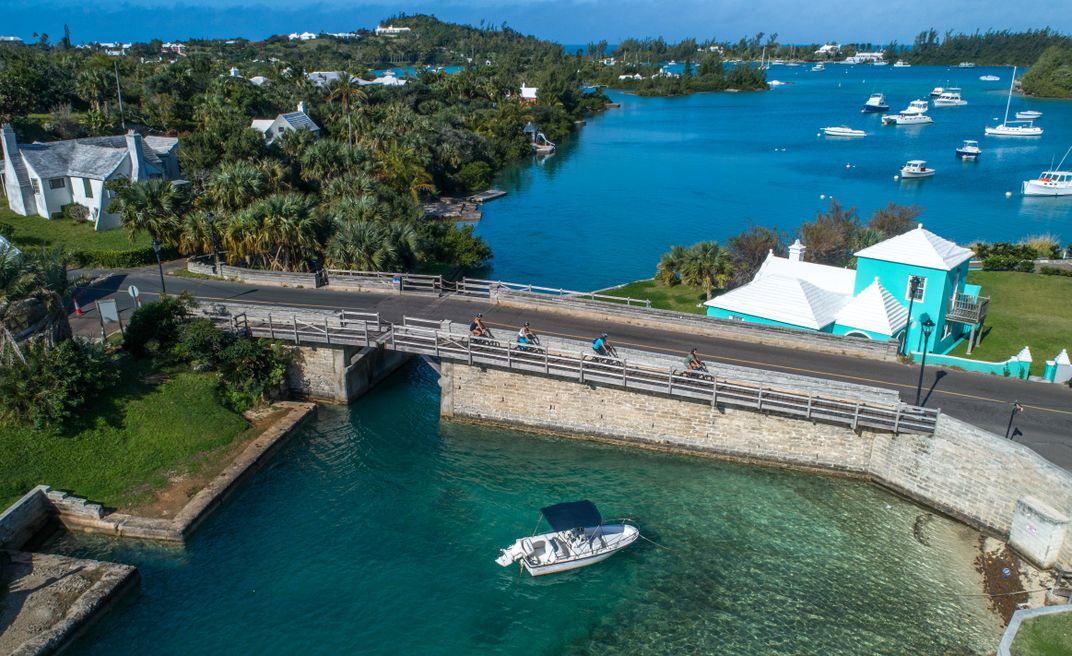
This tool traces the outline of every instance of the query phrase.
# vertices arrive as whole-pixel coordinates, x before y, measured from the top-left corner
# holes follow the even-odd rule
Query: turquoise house
[[[798,240],[790,247],[787,259],[770,253],[750,283],[707,301],[707,316],[884,341],[894,339],[902,343],[904,352],[947,352],[967,336],[970,349],[975,344],[987,310],[988,299],[980,296],[979,286],[965,284],[972,251],[929,232],[921,224],[915,229],[856,252],[856,270],[804,262],[805,246]],[[924,338],[923,324],[929,319],[934,324],[929,338]]]

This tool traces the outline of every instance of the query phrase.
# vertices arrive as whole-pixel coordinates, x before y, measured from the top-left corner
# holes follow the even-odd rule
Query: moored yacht
[[[963,106],[969,104],[961,96],[959,88],[952,87],[944,90],[933,102],[936,107]]]
[[[960,62],[958,65],[959,68],[975,68],[976,64],[973,62]]]
[[[1016,119],[1023,120],[1029,120],[1033,121],[1038,119],[1042,117],[1042,112],[1035,110],[1025,110],[1023,111],[1019,111],[1015,113]]]
[[[926,113],[929,109],[929,105],[927,100],[918,99],[910,102],[908,106],[900,113],[907,114],[921,114]]]
[[[900,68],[911,67],[911,65],[903,60],[899,60],[892,66],[895,68]]]
[[[956,156],[957,157],[964,160],[976,160],[981,153],[978,141],[974,140],[964,140],[963,144],[955,150]]]
[[[902,113],[895,114],[888,114],[884,116],[882,120],[884,125],[908,126],[915,125],[923,125],[933,123],[933,119],[928,115],[920,113]]]
[[[825,65],[821,62],[819,62],[814,65],[811,69],[811,71],[815,71],[816,72],[825,70]]]
[[[979,80],[984,81],[999,81],[1000,77],[995,75],[991,75],[987,75],[979,76]]]
[[[929,177],[934,175],[934,169],[926,167],[926,161],[922,160],[909,160],[901,169],[901,177],[904,179],[911,179]]]
[[[843,137],[862,137],[866,136],[866,131],[853,129],[846,126],[837,126],[835,127],[826,127],[822,128],[823,133],[828,136]]]
[[[1055,169],[1042,172],[1037,179],[1024,181],[1022,185],[1022,193],[1026,196],[1072,196],[1072,172],[1060,170],[1072,150],[1071,146]]]
[[[885,97],[883,93],[873,93],[865,103],[861,111],[864,113],[880,113],[889,111],[889,106],[886,101]]]
[[[1033,137],[1042,135],[1043,129],[1034,125],[1032,121],[1028,120],[1014,121],[1010,122],[1008,118],[1016,71],[1016,67],[1014,67],[1007,100],[1007,104],[1004,119],[1000,125],[996,126],[986,126],[983,133],[990,136]]]
[[[933,89],[930,93],[930,97],[935,98],[941,96],[945,91],[945,87],[938,86]]]
[[[555,504],[541,509],[542,517],[551,527],[552,531],[517,540],[510,546],[501,550],[495,562],[504,567],[518,561],[534,577],[588,566],[602,561],[636,541],[641,536],[638,528],[624,521],[605,523],[595,505],[589,500]]]

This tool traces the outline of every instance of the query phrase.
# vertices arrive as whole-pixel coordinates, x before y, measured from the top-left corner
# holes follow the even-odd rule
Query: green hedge
[[[156,256],[151,247],[140,248],[105,250],[92,250],[70,249],[66,251],[71,259],[71,265],[79,267],[124,268],[132,268],[156,263]],[[178,251],[173,248],[161,248],[161,260],[167,260],[179,257]]]

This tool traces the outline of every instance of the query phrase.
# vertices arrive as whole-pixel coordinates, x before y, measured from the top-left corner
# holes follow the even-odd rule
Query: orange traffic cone
[[[76,316],[83,316],[83,311],[82,311],[76,298],[72,297],[74,305],[74,311]]]

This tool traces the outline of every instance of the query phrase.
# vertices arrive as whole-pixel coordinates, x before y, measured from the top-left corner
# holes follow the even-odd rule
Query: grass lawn
[[[132,244],[123,229],[95,231],[91,223],[81,222],[77,223],[66,219],[53,219],[49,220],[39,216],[19,216],[6,207],[0,207],[0,224],[12,227],[15,231],[11,242],[20,247],[47,246],[65,245],[69,248],[85,251],[128,250],[133,248],[148,247],[151,241],[147,234],[140,235]]]
[[[1025,345],[1029,346],[1034,359],[1031,368],[1031,375],[1043,375],[1046,360],[1054,358],[1063,348],[1072,348],[1072,278],[1066,277],[1014,272],[979,271],[969,273],[968,282],[982,285],[982,294],[991,298],[987,319],[982,342],[971,354],[970,359],[993,361],[1004,361],[1019,352]],[[966,357],[966,344],[960,344],[950,355]]]
[[[650,300],[654,308],[697,314],[705,314],[705,309],[696,307],[707,299],[704,291],[700,288],[678,285],[672,287],[664,285],[652,279],[647,279],[630,283],[619,288],[605,290],[601,290],[600,294]]]
[[[163,381],[146,382],[147,363],[124,360],[122,383],[106,398],[99,398],[69,433],[43,432],[19,426],[0,426],[0,509],[5,508],[33,486],[44,483],[113,507],[126,507],[145,502],[177,472],[196,471],[210,460],[214,451],[223,450],[247,430],[247,420],[219,403],[214,374],[185,372],[161,377]]]
[[[1072,653],[1072,612],[1041,616],[1028,619],[1021,624],[1010,650],[1014,656],[1066,656]]]

